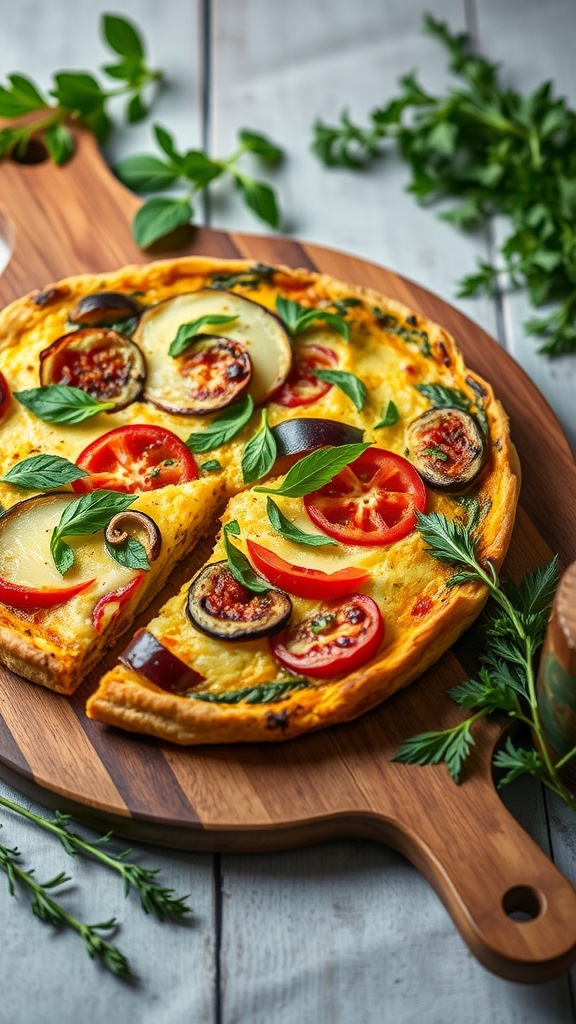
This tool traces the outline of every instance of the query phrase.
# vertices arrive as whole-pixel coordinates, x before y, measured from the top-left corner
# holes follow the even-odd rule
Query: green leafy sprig
[[[334,330],[345,342],[349,342],[350,330],[349,325],[343,314],[347,309],[350,299],[345,307],[340,302],[341,310],[337,313],[322,309],[311,308],[279,295],[276,300],[276,310],[280,318],[293,338],[315,324],[324,323]]]
[[[264,493],[281,495],[295,498],[304,496],[324,486],[348,465],[361,455],[366,449],[370,447],[370,443],[343,444],[337,447],[320,449],[312,452],[301,459],[290,468],[281,485],[277,488],[259,486],[254,489]]]
[[[261,426],[244,448],[241,465],[244,483],[250,483],[265,476],[271,472],[277,457],[277,445],[275,437],[268,424],[267,409],[262,410]]]
[[[338,545],[337,541],[321,534],[310,534],[303,531],[288,519],[281,511],[277,505],[269,495],[267,498],[267,512],[268,518],[273,529],[283,537],[291,542],[308,546],[317,547],[331,545]]]
[[[382,419],[373,427],[376,429],[384,428],[395,425],[399,421],[400,415],[397,406],[392,400],[389,400],[385,409],[382,410]]]
[[[18,73],[9,75],[6,86],[0,86],[0,117],[12,120],[37,112],[43,112],[43,116],[33,121],[4,128],[0,132],[0,158],[13,153],[18,158],[24,158],[32,136],[39,136],[44,142],[51,159],[58,165],[66,164],[74,152],[74,138],[66,122],[80,121],[103,143],[113,127],[107,109],[108,102],[115,97],[126,96],[126,119],[130,124],[142,120],[148,112],[147,95],[149,87],[160,82],[163,76],[160,71],[148,67],[143,38],[133,23],[117,15],[104,14],[101,21],[101,30],[106,43],[117,59],[115,63],[104,66],[101,70],[118,84],[113,88],[104,88],[92,73],[81,71],[63,71],[55,73],[52,87],[46,94],[28,77]]]
[[[431,556],[456,570],[446,583],[450,587],[470,583],[482,583],[487,587],[496,605],[496,611],[489,620],[478,679],[469,680],[449,691],[451,698],[462,707],[474,713],[451,728],[437,732],[427,732],[408,738],[396,753],[394,760],[417,765],[446,764],[455,782],[459,782],[463,765],[474,743],[472,729],[476,721],[495,712],[502,712],[528,727],[536,743],[535,749],[516,746],[510,737],[494,758],[494,765],[508,772],[500,781],[500,787],[523,774],[529,774],[540,780],[576,811],[576,800],[560,779],[558,769],[576,755],[576,746],[555,766],[548,751],[537,705],[535,666],[536,656],[542,644],[558,579],[558,558],[524,577],[520,585],[502,584],[494,567],[489,561],[482,565],[473,530],[434,512],[425,515],[418,513],[417,527]]]
[[[238,690],[225,692],[203,692],[191,691],[186,696],[192,699],[221,704],[236,704],[240,703],[255,704],[264,704],[273,703],[289,693],[310,687],[307,679],[297,678],[289,680],[263,684],[242,688]]]
[[[389,139],[395,141],[413,176],[408,189],[423,203],[446,197],[457,200],[456,206],[442,217],[465,229],[483,223],[496,212],[509,218],[510,231],[501,246],[499,266],[480,260],[477,272],[462,279],[459,295],[494,292],[504,272],[511,287],[525,286],[534,307],[556,302],[550,314],[528,320],[526,330],[544,338],[540,351],[552,356],[576,351],[576,246],[573,239],[576,208],[576,113],[563,98],[554,97],[551,82],[545,82],[528,96],[502,84],[498,66],[473,52],[466,34],[452,34],[445,24],[427,15],[424,27],[446,48],[457,83],[440,96],[423,89],[413,73],[402,76],[398,95],[372,111],[368,126],[357,125],[345,111],[335,127],[317,120],[314,129],[313,150],[325,165],[355,168],[364,166],[380,154]]]
[[[366,386],[360,378],[354,374],[346,371],[327,369],[314,369],[314,376],[325,382],[336,386],[351,400],[358,412],[362,410],[368,394]]]
[[[206,326],[218,326],[229,324],[238,319],[237,315],[206,314],[193,321],[180,325],[176,335],[169,347],[168,354],[174,358],[184,353]]]
[[[234,577],[239,583],[255,593],[266,593],[272,589],[271,585],[262,577],[255,572],[245,554],[230,541],[230,535],[237,536],[241,533],[237,519],[225,524],[223,531],[223,541],[225,553],[230,571]]]
[[[244,398],[231,404],[221,413],[215,416],[210,425],[204,430],[191,433],[185,443],[192,452],[199,454],[211,451],[225,444],[234,438],[249,421],[254,411],[254,402],[249,394]]]
[[[136,500],[135,496],[107,490],[96,490],[82,495],[72,501],[64,508],[59,522],[52,532],[50,550],[57,569],[63,576],[73,565],[76,559],[72,548],[64,541],[63,537],[91,535],[103,529],[114,515],[124,511]]]
[[[115,402],[99,402],[80,388],[69,385],[48,385],[13,393],[13,397],[37,417],[45,422],[72,425],[77,424],[100,413],[112,410],[115,406]]]
[[[156,195],[146,200],[135,216],[132,227],[135,242],[144,249],[177,228],[191,223],[195,215],[194,200],[196,195],[218,179],[229,176],[249,209],[260,219],[274,228],[279,227],[280,215],[275,192],[269,184],[248,176],[241,163],[245,154],[252,154],[269,166],[278,164],[282,158],[282,150],[260,133],[242,129],[238,134],[238,146],[226,159],[213,159],[201,150],[179,151],[171,134],[160,125],[155,125],[154,134],[161,156],[144,154],[127,157],[114,168],[120,180],[133,191],[144,194],[179,190],[179,194],[167,196]]]
[[[10,468],[5,475],[0,478],[4,482],[16,486],[41,491],[60,487],[75,481],[88,475],[87,471],[82,469],[61,456],[40,454],[29,457],[20,461]]]

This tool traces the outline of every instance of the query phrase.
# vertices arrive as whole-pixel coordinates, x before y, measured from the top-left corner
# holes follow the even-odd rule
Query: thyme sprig
[[[502,84],[498,66],[473,52],[470,39],[464,34],[452,34],[445,24],[427,15],[424,26],[448,52],[456,84],[440,96],[423,88],[414,73],[402,76],[398,95],[371,112],[368,126],[357,125],[345,111],[337,125],[328,125],[319,120],[315,123],[312,149],[324,164],[354,169],[367,165],[393,140],[413,173],[409,189],[421,203],[449,197],[458,203],[442,217],[462,228],[474,227],[498,212],[508,217],[510,229],[501,246],[499,266],[479,260],[477,271],[462,279],[459,294],[494,293],[504,273],[511,287],[525,286],[534,307],[555,303],[548,315],[528,320],[526,330],[544,338],[540,351],[552,356],[576,351],[576,247],[574,243],[574,221],[576,213],[576,113],[563,98],[554,97],[551,82],[545,82],[528,96]]]
[[[53,819],[49,820],[0,795],[0,804],[34,823],[58,838],[68,855],[75,856],[79,853],[85,854],[121,876],[124,882],[126,897],[133,888],[139,893],[142,908],[146,914],[151,914],[161,921],[167,918],[178,918],[189,912],[187,897],[175,896],[174,890],[161,886],[156,879],[160,869],[151,869],[126,860],[131,851],[128,849],[116,854],[101,848],[112,839],[113,833],[109,832],[93,842],[84,839],[68,827],[72,819],[70,815],[56,811]]]
[[[527,726],[536,744],[529,748],[518,746],[509,737],[503,748],[495,754],[494,765],[507,771],[498,784],[502,786],[523,774],[529,774],[541,781],[575,811],[576,800],[561,780],[557,770],[576,755],[576,746],[555,765],[548,750],[538,710],[535,668],[536,656],[542,644],[558,578],[558,558],[524,576],[519,586],[502,583],[493,563],[481,561],[478,542],[473,530],[439,513],[418,514],[417,527],[432,557],[456,570],[446,583],[450,587],[471,583],[482,583],[487,587],[496,605],[496,611],[490,618],[486,633],[486,642],[477,679],[469,680],[449,691],[449,696],[463,708],[474,711],[471,716],[446,730],[422,733],[407,739],[396,753],[394,760],[421,766],[445,763],[455,782],[459,783],[463,766],[474,744],[472,728],[476,721],[495,712],[501,712]]]

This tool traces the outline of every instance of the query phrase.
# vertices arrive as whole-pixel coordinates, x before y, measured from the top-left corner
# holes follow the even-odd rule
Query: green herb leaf
[[[414,386],[423,396],[429,399],[435,408],[456,408],[468,412],[471,407],[471,400],[463,393],[459,390],[441,385],[435,385],[419,384]]]
[[[221,469],[222,467],[219,461],[215,459],[211,459],[213,460],[208,460],[200,465],[200,468],[205,472],[211,472],[216,471]]]
[[[237,519],[232,520],[225,524],[224,528],[224,533],[235,536],[241,536],[241,531],[240,526]]]
[[[280,221],[280,216],[275,193],[271,186],[266,183],[236,173],[235,180],[245,203],[260,219],[274,228],[278,228]]]
[[[283,495],[287,497],[302,497],[322,487],[370,447],[369,443],[346,444],[338,447],[317,450],[302,458],[290,468],[281,486],[276,489],[261,486],[254,489],[264,493]]]
[[[276,302],[276,310],[291,335],[294,337],[318,322],[325,323],[338,333],[345,342],[349,342],[349,325],[343,316],[324,310],[312,309],[282,296],[278,296]]]
[[[96,79],[90,74],[83,72],[60,72],[54,76],[55,88],[51,93],[62,107],[72,111],[76,111],[83,115],[90,115],[102,107],[106,98],[105,94]]]
[[[232,704],[244,703],[249,704],[266,704],[273,703],[289,693],[299,690],[309,688],[310,684],[303,678],[296,679],[279,682],[261,684],[251,687],[247,687],[232,691],[224,692],[204,692],[190,691],[186,696],[191,699],[199,700],[211,703]]]
[[[367,397],[367,389],[363,382],[355,375],[345,371],[326,369],[314,369],[314,376],[321,380],[336,386],[352,401],[359,413],[362,409]]]
[[[46,107],[48,103],[34,83],[28,78],[19,74],[13,74],[8,77],[9,87],[0,87],[0,116],[12,119]]]
[[[249,421],[254,410],[254,402],[249,394],[245,398],[228,406],[222,413],[218,414],[207,428],[201,432],[191,433],[185,443],[190,450],[195,453],[203,453],[216,449],[234,438]]]
[[[503,748],[496,752],[493,759],[494,767],[501,769],[508,769],[506,775],[499,780],[498,785],[499,789],[525,774],[529,774],[538,779],[542,779],[544,765],[541,755],[534,749],[516,747],[512,740],[508,737]]]
[[[399,413],[395,403],[390,399],[385,410],[382,411],[382,418],[380,422],[375,425],[374,429],[389,427],[397,423],[399,419]]]
[[[237,287],[244,287],[252,289],[257,289],[263,284],[272,284],[276,268],[261,264],[255,264],[247,270],[237,273],[223,272],[214,274],[211,279],[210,286],[215,289],[222,289],[227,290]]]
[[[237,315],[230,316],[214,314],[206,314],[195,320],[179,326],[176,336],[171,343],[167,353],[174,358],[182,354],[192,343],[195,337],[207,326],[228,324],[233,322],[238,319]]]
[[[35,455],[18,462],[0,479],[4,482],[12,485],[39,491],[57,488],[89,475],[87,472],[64,458],[56,455]]]
[[[448,454],[443,451],[442,449],[437,446],[432,445],[422,450],[422,454],[428,455],[437,460],[443,462],[447,462],[449,458]]]
[[[269,163],[278,163],[282,160],[283,154],[282,149],[272,142],[265,135],[246,129],[241,129],[238,134],[238,138],[240,143],[245,150],[253,153]]]
[[[187,224],[192,220],[194,212],[190,200],[186,198],[176,199],[152,198],[144,203],[136,213],[132,227],[135,240],[139,247],[145,249],[180,226]]]
[[[140,62],[145,56],[144,46],[138,31],[132,22],[117,15],[104,14],[102,18],[102,28],[106,41],[112,50],[122,56],[132,58]]]
[[[58,571],[63,575],[74,563],[74,555],[72,549],[63,541],[63,537],[91,535],[104,528],[113,516],[127,509],[136,500],[135,496],[112,491],[96,490],[82,495],[69,503],[65,508],[58,524],[54,529],[51,538],[50,549]]]
[[[468,719],[452,729],[439,732],[425,732],[411,737],[404,742],[396,752],[393,761],[419,766],[434,765],[441,763],[445,763],[454,781],[459,784],[463,765],[470,752],[474,742],[471,732],[472,719]]]
[[[74,140],[69,130],[65,126],[58,124],[47,127],[44,133],[44,140],[51,158],[57,166],[63,165],[70,159],[74,152]]]
[[[82,390],[70,385],[50,385],[13,393],[13,397],[23,405],[38,418],[46,422],[72,425],[77,424],[100,413],[114,408],[115,402],[99,402]]]
[[[260,429],[256,432],[244,448],[241,464],[244,483],[250,483],[267,475],[273,468],[277,455],[277,446],[275,437],[268,424],[267,410],[263,409]]]
[[[236,580],[248,589],[258,593],[265,593],[273,589],[267,581],[255,573],[248,559],[229,539],[229,535],[233,532],[228,523],[228,528],[224,527],[223,536],[224,548],[230,571]]]
[[[127,568],[148,571],[150,566],[144,545],[136,538],[132,537],[128,537],[124,543],[120,545],[111,545],[105,539],[105,547],[108,554],[122,566]]]
[[[178,178],[178,171],[160,159],[152,155],[134,155],[123,159],[114,168],[116,174],[127,187],[137,192],[147,192],[162,191],[171,187]]]
[[[281,511],[269,495],[267,498],[267,512],[269,520],[274,530],[286,539],[294,543],[303,544],[313,547],[317,547],[329,545],[338,545],[337,541],[331,538],[318,534],[309,534],[303,531],[289,520]]]
[[[426,549],[431,556],[442,562],[456,567],[469,569],[476,574],[475,578],[480,578],[477,572],[478,565],[477,558],[477,545],[469,530],[456,521],[450,521],[444,515],[434,512],[424,514],[417,512],[417,523],[416,528],[427,545]]]

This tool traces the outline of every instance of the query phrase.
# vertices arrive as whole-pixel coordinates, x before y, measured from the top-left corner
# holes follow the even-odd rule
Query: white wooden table
[[[399,855],[368,842],[340,842],[286,854],[217,856],[138,849],[134,856],[161,868],[164,883],[190,895],[194,912],[188,925],[162,924],[142,916],[135,899],[123,900],[121,885],[95,864],[69,860],[56,842],[2,810],[2,842],[20,847],[43,879],[67,867],[79,884],[68,892],[69,907],[89,921],[117,914],[124,924],[117,938],[139,977],[133,985],[119,982],[87,958],[76,938],[36,922],[21,899],[13,904],[0,877],[3,942],[0,960],[0,1024],[103,1024],[111,1020],[142,1024],[379,1024],[383,1023],[541,1024],[575,1019],[570,977],[539,987],[520,987],[488,975],[470,956],[433,891]],[[236,130],[244,126],[267,132],[287,149],[287,161],[274,175],[285,213],[284,229],[316,242],[349,250],[391,267],[459,305],[500,340],[538,384],[576,447],[576,356],[546,363],[521,329],[527,310],[523,295],[500,295],[497,300],[454,300],[455,280],[480,258],[492,257],[500,224],[487,235],[466,236],[421,208],[403,191],[408,172],[393,154],[362,175],[322,169],[309,152],[311,122],[318,115],[332,120],[345,105],[360,117],[392,94],[399,74],[417,67],[425,84],[442,87],[445,62],[435,43],[421,34],[422,6],[417,0],[192,0],[119,0],[111,7],[130,14],[145,31],[155,64],[167,70],[170,82],[155,108],[154,119],[172,129],[183,146],[206,144],[215,155],[232,151]],[[576,105],[576,9],[572,0],[436,0],[431,7],[454,28],[471,30],[485,54],[504,62],[510,83],[528,89],[547,77]],[[52,70],[96,67],[107,59],[96,32],[103,0],[0,0],[0,77],[19,69],[46,85]],[[576,877],[576,820],[532,785],[518,786],[506,799],[526,828],[574,881]],[[231,193],[215,188],[209,208],[210,223],[233,229],[260,230]],[[150,148],[150,124],[119,131],[106,149],[109,159]]]

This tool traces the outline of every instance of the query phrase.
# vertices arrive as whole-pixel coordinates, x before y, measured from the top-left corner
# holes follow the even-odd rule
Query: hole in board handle
[[[46,145],[38,138],[32,135],[22,152],[17,145],[10,155],[13,161],[20,164],[30,165],[34,165],[42,163],[48,160],[49,156]]]
[[[543,895],[537,890],[529,886],[516,886],[505,892],[502,902],[503,908],[508,917],[518,923],[523,923],[534,920],[542,914],[545,908],[545,900]]]

